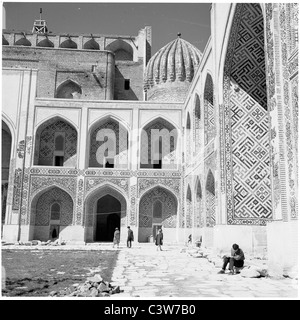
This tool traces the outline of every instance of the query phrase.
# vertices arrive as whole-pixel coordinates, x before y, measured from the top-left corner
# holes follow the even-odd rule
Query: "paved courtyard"
[[[217,267],[206,258],[196,258],[187,253],[187,247],[173,246],[164,246],[162,251],[157,251],[154,244],[145,244],[141,245],[134,243],[133,248],[122,247],[113,249],[111,245],[91,245],[75,247],[64,246],[44,248],[40,246],[28,247],[20,245],[19,249],[27,250],[48,251],[56,250],[60,251],[79,250],[90,251],[94,257],[93,250],[118,251],[118,256],[112,271],[111,284],[115,286],[119,286],[123,292],[113,295],[112,299],[123,299],[159,297],[168,298],[181,298],[204,299],[214,298],[218,299],[243,298],[298,298],[298,280],[289,278],[275,278],[269,277],[251,278],[247,278],[240,275],[218,274],[219,266]],[[99,264],[99,267],[92,267],[90,271],[92,274],[99,273],[101,269]],[[84,283],[85,276],[81,279]],[[9,248],[16,248],[14,245]]]
[[[262,298],[296,298],[298,286],[297,280],[288,278],[277,279],[264,277],[256,278],[245,278],[239,275],[218,274],[219,268],[217,268],[205,258],[195,258],[189,255],[185,252],[181,252],[180,248],[165,247],[163,251],[156,251],[155,245],[128,249],[123,247],[120,251],[112,279],[113,283],[120,285],[124,292],[115,297],[168,297],[183,297],[200,298],[219,297],[228,298],[232,297],[239,298],[245,297]]]

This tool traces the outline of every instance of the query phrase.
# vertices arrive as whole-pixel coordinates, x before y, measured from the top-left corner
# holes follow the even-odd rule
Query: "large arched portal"
[[[123,240],[126,227],[126,211],[127,205],[126,200],[120,192],[110,185],[105,185],[91,192],[87,197],[85,203],[85,242],[109,242],[113,241],[113,236],[115,228],[119,228]]]
[[[226,208],[228,224],[241,224],[264,225],[268,219],[272,219],[270,155],[270,140],[269,108],[267,98],[265,57],[264,28],[264,20],[260,4],[254,3],[247,3],[243,4],[237,4],[230,35],[224,69],[224,108],[223,112],[224,118],[224,139],[221,144],[225,160],[224,169],[224,178],[227,200]]]
[[[1,179],[1,184],[2,206],[2,210],[1,229],[2,231],[2,227],[5,222],[6,208],[8,191],[9,175],[11,157],[11,153],[12,137],[10,130],[4,121],[2,121],[2,158]]]
[[[159,228],[163,228],[164,238],[167,241],[175,241],[176,237],[177,206],[177,201],[175,196],[171,192],[164,188],[160,187],[155,187],[150,190],[143,195],[140,201],[139,208],[139,225],[138,242],[147,242],[149,237],[152,235],[155,238],[156,233]]]

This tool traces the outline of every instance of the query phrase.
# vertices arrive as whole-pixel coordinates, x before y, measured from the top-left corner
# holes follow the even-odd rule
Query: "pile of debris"
[[[120,287],[111,285],[109,282],[103,280],[99,273],[94,275],[95,276],[87,278],[84,284],[79,285],[79,284],[74,285],[76,289],[73,291],[69,288],[59,291],[54,291],[50,292],[50,296],[57,297],[67,296],[70,297],[108,297],[113,294],[121,293],[124,290],[120,290]]]
[[[18,241],[14,243],[6,242],[2,242],[2,246],[14,245],[17,246],[55,246],[66,245],[66,241],[59,239],[57,239],[53,241],[50,240],[46,241],[34,240],[22,242],[23,241]]]

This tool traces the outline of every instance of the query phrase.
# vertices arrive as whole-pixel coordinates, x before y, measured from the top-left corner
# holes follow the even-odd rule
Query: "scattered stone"
[[[58,294],[58,292],[56,291],[51,291],[49,295],[52,296],[54,296]]]
[[[86,281],[82,284],[77,283],[72,285],[72,288],[66,288],[58,293],[55,293],[55,295],[61,296],[80,297],[106,297],[111,295],[121,293],[125,290],[121,290],[119,286],[115,286],[111,285],[108,281],[103,280],[100,274],[97,274],[92,277],[88,277]],[[49,295],[54,295],[54,292]],[[75,290],[72,292],[73,288]]]
[[[89,296],[93,297],[97,297],[98,295],[98,290],[94,287],[93,286],[89,292]]]
[[[100,274],[96,274],[92,277],[88,277],[87,280],[87,281],[92,282],[100,283],[102,280],[102,278]]]
[[[113,289],[112,290],[112,294],[120,293],[121,291],[119,286],[117,286]]]
[[[103,282],[102,281],[98,287],[97,286],[98,291],[103,292],[109,292],[110,288]]]
[[[33,240],[31,241],[32,245],[41,245],[41,241],[39,240]]]
[[[245,268],[242,270],[241,270],[240,274],[242,277],[251,278],[259,278],[261,275],[257,270],[255,267],[251,266],[247,268]]]
[[[64,272],[58,271],[60,272],[57,272],[58,275],[62,275],[66,273]]]

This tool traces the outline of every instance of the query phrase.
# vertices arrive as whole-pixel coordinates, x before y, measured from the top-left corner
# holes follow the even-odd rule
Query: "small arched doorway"
[[[96,212],[96,224],[95,241],[113,241],[113,237],[116,226],[120,231],[121,211],[121,202],[111,195],[108,194],[102,197],[97,201]]]

